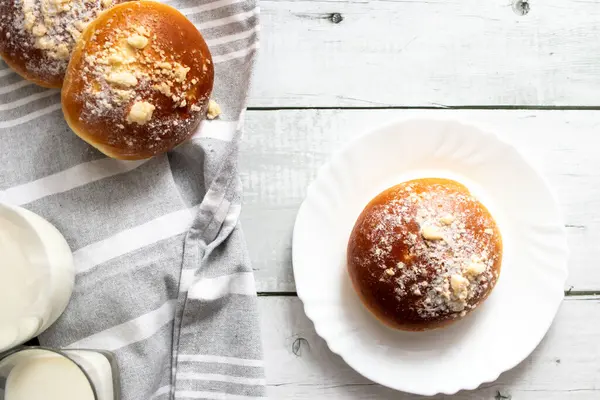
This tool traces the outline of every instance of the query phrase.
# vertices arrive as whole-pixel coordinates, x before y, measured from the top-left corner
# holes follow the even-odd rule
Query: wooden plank
[[[329,351],[324,341],[315,333],[313,325],[304,314],[300,300],[295,297],[261,297],[258,302],[260,306],[269,398],[275,399],[314,400],[340,399],[381,400],[417,400],[423,397],[404,394],[383,387],[368,380],[352,370],[341,358]],[[600,298],[569,298],[563,304],[553,325],[546,337],[532,355],[514,369],[502,374],[496,382],[483,384],[480,389],[469,392],[461,392],[451,399],[460,400],[499,400],[503,399],[524,400],[588,400],[600,398],[600,346],[596,345],[600,332],[600,325],[591,323],[600,319]],[[449,399],[449,396],[434,396],[433,400]]]
[[[511,105],[600,106],[600,41],[596,40],[599,34],[600,2],[575,0],[528,1],[529,13],[520,16],[510,4],[519,0],[265,0],[261,2],[262,47],[256,71],[250,106],[308,106],[362,106]]]
[[[572,251],[567,289],[583,291],[600,289],[600,275],[598,267],[600,235],[600,160],[597,156],[600,111],[518,111],[428,110],[415,111],[399,110],[290,110],[286,111],[251,111],[247,113],[246,131],[241,154],[241,168],[245,200],[242,217],[251,256],[256,273],[258,291],[295,291],[291,262],[291,236],[297,210],[304,197],[306,189],[315,176],[318,168],[327,161],[332,153],[364,130],[388,120],[404,116],[431,116],[466,119],[483,126],[488,126],[522,150],[547,177],[558,194],[568,229],[570,246]]]

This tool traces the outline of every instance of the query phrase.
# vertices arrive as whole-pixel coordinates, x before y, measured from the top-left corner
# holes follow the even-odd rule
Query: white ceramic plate
[[[513,147],[493,135],[473,126],[449,120],[416,119],[396,122],[359,137],[338,153],[320,171],[298,213],[293,238],[293,265],[298,295],[304,303],[305,311],[332,351],[338,354],[354,369],[371,380],[394,389],[425,395],[440,393],[452,394],[463,389],[472,389],[498,378],[499,374],[515,366],[531,353],[548,330],[562,300],[567,271],[568,254],[564,227],[556,201],[544,180]],[[388,187],[416,177],[445,177],[461,181],[486,205],[496,220],[503,236],[504,251],[501,275],[492,294],[479,309],[462,320],[444,329],[420,333],[395,331],[383,325],[365,309],[352,288],[346,269],[346,246],[352,227],[363,208],[373,197]]]

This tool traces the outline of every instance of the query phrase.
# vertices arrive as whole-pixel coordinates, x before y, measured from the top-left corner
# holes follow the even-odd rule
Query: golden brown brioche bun
[[[377,196],[368,204],[359,217],[351,234],[347,251],[348,269],[354,288],[367,308],[386,325],[402,330],[419,331],[441,327],[461,318],[481,304],[491,292],[499,276],[502,257],[502,239],[496,223],[488,211],[462,184],[448,179],[426,178],[406,182],[388,189]]]
[[[8,65],[23,77],[41,86],[57,88],[61,87],[72,49],[87,24],[91,21],[102,11],[125,0],[1,0],[0,4],[0,55]]]
[[[110,157],[122,159],[143,159],[168,151],[191,136],[205,115],[213,85],[214,71],[210,52],[201,34],[188,19],[172,7],[154,1],[137,1],[118,5],[103,13],[86,28],[73,52],[62,89],[62,104],[64,115],[69,125],[78,136]]]

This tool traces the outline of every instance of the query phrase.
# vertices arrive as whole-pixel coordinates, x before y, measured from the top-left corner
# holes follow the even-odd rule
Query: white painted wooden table
[[[315,173],[334,151],[366,128],[400,116],[432,114],[469,119],[492,128],[521,149],[540,168],[557,191],[565,217],[572,253],[565,299],[554,324],[539,348],[521,365],[475,391],[459,393],[455,399],[524,400],[600,399],[600,157],[600,39],[600,0],[533,0],[515,5],[509,0],[262,0],[261,5],[263,31],[261,53],[248,113],[241,163],[245,195],[243,222],[257,279],[270,398],[277,399],[417,399],[413,396],[389,390],[362,378],[326,347],[305,315],[295,290],[291,261],[291,235],[296,212]]]

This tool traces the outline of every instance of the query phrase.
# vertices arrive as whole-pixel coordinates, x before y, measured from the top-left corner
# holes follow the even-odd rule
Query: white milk
[[[50,326],[64,310],[72,293],[74,278],[74,270],[72,254],[62,235],[49,223],[37,215],[24,209],[0,204],[0,352],[15,346],[37,335]]]
[[[4,392],[4,400],[95,400],[94,393],[88,379],[82,371],[73,361],[54,353],[44,354],[26,357],[13,367],[7,377]]]
[[[119,398],[118,370],[112,362],[112,354],[90,350],[65,350],[58,352],[42,348],[24,348],[0,359],[0,400],[115,400]]]

